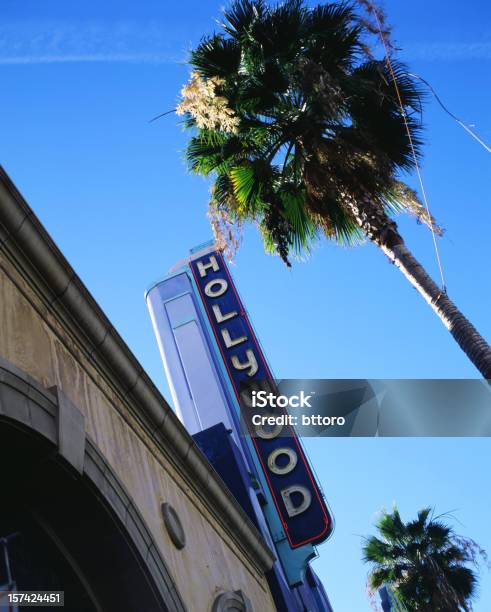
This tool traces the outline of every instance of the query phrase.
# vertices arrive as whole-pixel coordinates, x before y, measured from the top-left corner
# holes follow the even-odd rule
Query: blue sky
[[[59,0],[3,0],[0,10],[0,161],[156,383],[170,400],[143,296],[144,289],[193,246],[211,237],[205,212],[209,186],[205,180],[187,174],[182,155],[186,137],[174,115],[149,125],[148,119],[175,106],[180,87],[187,80],[186,53],[203,33],[213,30],[222,2],[207,0],[119,2],[63,2]],[[287,270],[277,258],[265,256],[255,229],[249,228],[232,272],[277,377],[415,377],[473,377],[477,374],[437,318],[401,275],[371,244],[348,250],[321,242],[309,261]],[[320,558],[314,565],[325,582],[336,612],[369,610],[365,592],[366,569],[360,561],[360,536],[370,533],[377,511],[396,502],[407,519],[421,506],[432,505],[439,512],[454,511],[456,530],[472,537],[491,552],[490,515],[490,440],[383,440],[307,440],[307,448],[337,521],[333,539],[319,548]],[[491,215],[489,184],[491,157],[429,98],[424,114],[427,142],[422,170],[432,212],[447,231],[439,243],[449,294],[489,340],[491,336],[491,292],[489,280],[489,239]],[[435,88],[447,106],[491,142],[491,4],[480,0],[466,4],[439,0],[405,3],[387,0],[386,7],[402,57]],[[399,219],[409,246],[436,279],[437,270],[431,235],[411,219]],[[483,572],[477,612],[491,610],[491,575]]]

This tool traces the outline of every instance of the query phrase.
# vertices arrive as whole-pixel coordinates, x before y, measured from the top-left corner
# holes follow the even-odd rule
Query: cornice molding
[[[276,558],[258,531],[209,463],[126,344],[51,238],[2,167],[0,165],[0,250],[16,251],[16,264],[25,278],[43,294],[54,315],[81,345],[113,384],[139,417],[166,457],[171,453],[175,462],[190,480],[198,485],[203,500],[212,515],[218,515],[222,524],[237,543],[239,548],[252,558],[262,571],[269,571]]]

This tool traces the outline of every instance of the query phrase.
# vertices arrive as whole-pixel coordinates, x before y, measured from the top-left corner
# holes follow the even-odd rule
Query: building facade
[[[325,590],[309,564],[316,554],[315,545],[326,539],[332,531],[332,519],[321,492],[294,431],[244,431],[244,395],[250,385],[267,385],[274,389],[274,380],[224,259],[212,242],[192,250],[189,257],[177,264],[167,275],[148,290],[146,297],[177,414],[275,554],[276,560],[267,578],[278,610],[315,612],[332,610]]]
[[[276,610],[269,577],[277,561],[273,547],[206,458],[206,440],[195,441],[166,402],[4,171],[0,168],[0,458],[4,473],[0,497],[0,608],[14,610],[5,597],[8,590],[64,591],[66,612],[248,611],[265,612]]]

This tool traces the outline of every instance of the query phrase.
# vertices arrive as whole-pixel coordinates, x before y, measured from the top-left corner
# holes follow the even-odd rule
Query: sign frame
[[[333,521],[298,438],[292,426],[287,423],[279,440],[265,440],[255,436],[251,436],[254,448],[273,500],[290,548],[295,549],[308,544],[317,544],[325,540],[333,530]],[[221,252],[215,249],[190,260],[189,265],[205,311],[238,403],[241,406],[241,389],[239,385],[244,381],[262,380],[274,387],[274,380],[264,355],[242,303]],[[288,480],[280,470],[275,473],[268,466],[268,457],[280,450],[278,443],[283,448],[292,449],[298,459],[292,471],[292,477],[299,481],[298,489],[307,489],[312,498],[308,509],[310,518],[290,515],[285,502],[285,492],[290,487],[295,490],[295,484]],[[239,350],[244,356],[244,347],[246,354],[254,353],[254,361],[238,359]],[[236,334],[232,337],[229,330],[232,321],[234,321]],[[226,295],[226,308],[220,298]],[[310,528],[313,524],[317,525],[313,534]],[[246,371],[249,366],[249,375]]]

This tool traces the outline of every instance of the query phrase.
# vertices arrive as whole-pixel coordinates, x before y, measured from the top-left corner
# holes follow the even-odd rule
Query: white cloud
[[[176,63],[185,59],[186,54],[184,49],[188,45],[189,29],[186,24],[153,21],[145,22],[130,21],[112,22],[91,22],[19,21],[0,24],[0,65],[47,64],[85,62],[104,62],[160,64],[165,63]],[[418,60],[429,61],[491,60],[491,42],[436,42],[430,43],[420,42],[403,44],[401,56],[408,61]],[[183,50],[179,57],[176,56],[175,48]]]
[[[169,39],[168,26],[155,22],[142,23],[130,22],[122,22],[110,24],[102,23],[83,23],[75,24],[63,22],[18,22],[0,25],[0,65],[17,65],[92,62],[142,63],[151,64],[176,63],[184,58],[185,54],[180,58],[176,56],[175,49],[180,43],[179,38]]]
[[[408,60],[445,61],[470,60],[491,60],[491,42],[458,42],[452,43],[436,42],[434,43],[421,43],[407,44],[403,45],[402,56]]]
[[[72,63],[88,63],[92,62],[105,63],[135,63],[156,64],[177,63],[177,59],[170,56],[154,54],[84,54],[78,55],[25,55],[0,57],[0,65],[20,65],[43,64]]]

